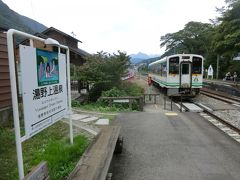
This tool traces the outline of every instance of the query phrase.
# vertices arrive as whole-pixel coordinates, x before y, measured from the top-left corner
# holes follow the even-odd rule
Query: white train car
[[[163,88],[168,96],[177,96],[180,92],[187,96],[196,96],[199,92],[202,87],[203,83],[203,62],[204,58],[202,56],[194,54],[176,54],[163,58],[152,63],[148,65],[149,72],[148,77],[154,84],[158,84],[162,88]]]

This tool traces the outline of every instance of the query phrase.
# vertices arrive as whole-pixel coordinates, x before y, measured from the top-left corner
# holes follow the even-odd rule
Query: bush
[[[107,91],[103,91],[102,93],[102,97],[117,97],[128,96],[128,94],[123,90],[121,90],[115,87],[113,87],[113,88]]]
[[[99,100],[93,103],[82,104],[78,101],[74,100],[72,102],[72,106],[86,110],[98,111],[103,112],[114,112],[125,111],[138,110],[139,108],[139,106],[136,100],[135,99],[132,103],[132,109],[129,109],[129,104],[127,103],[113,103],[110,107],[109,105],[109,101],[107,100],[99,99]],[[136,96],[142,96],[144,92],[144,89],[133,83],[128,82],[124,82],[118,87],[120,88],[114,87],[107,91],[103,91],[101,95],[103,97],[117,97]]]
[[[128,93],[128,96],[142,96],[144,93],[144,89],[137,85],[137,84],[129,82],[124,82],[123,84],[122,82],[121,89],[126,92],[127,95]]]

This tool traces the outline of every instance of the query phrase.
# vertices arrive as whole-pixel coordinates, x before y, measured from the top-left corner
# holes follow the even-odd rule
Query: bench
[[[106,180],[109,168],[116,145],[118,147],[117,152],[121,152],[122,143],[123,139],[119,139],[120,127],[121,126],[104,126],[99,134],[95,139],[93,143],[90,145],[83,155],[75,168],[68,178],[70,180],[75,180],[79,179],[84,180]]]
[[[42,162],[31,170],[31,172],[23,179],[26,180],[48,180],[50,179],[48,171],[47,163],[48,162],[44,161]]]

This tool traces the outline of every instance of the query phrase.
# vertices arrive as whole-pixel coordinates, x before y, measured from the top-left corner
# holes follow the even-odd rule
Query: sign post
[[[73,144],[73,137],[71,113],[71,100],[70,77],[69,49],[67,46],[61,45],[55,40],[51,39],[44,39],[16,30],[10,29],[7,33],[8,52],[11,87],[12,102],[14,122],[16,143],[17,155],[18,163],[19,179],[24,179],[24,172],[22,150],[22,142],[30,138],[44,129],[48,127],[62,118],[68,116],[70,121],[70,140]],[[20,130],[18,100],[16,80],[15,65],[16,59],[15,61],[14,51],[13,36],[20,36],[30,40],[30,46],[19,45],[20,57],[20,65],[22,72],[21,78],[22,86],[22,92],[24,111],[25,135],[21,138]],[[44,42],[44,44],[58,46],[58,52],[44,51],[33,47],[33,40]],[[60,53],[60,48],[65,49],[66,51],[66,55]]]
[[[213,78],[213,69],[211,65],[210,65],[207,72],[208,74],[207,75],[207,79],[208,79],[210,75],[212,80]]]

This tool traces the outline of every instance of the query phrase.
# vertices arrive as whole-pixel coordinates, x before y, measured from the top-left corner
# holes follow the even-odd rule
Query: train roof
[[[177,56],[182,56],[180,57],[185,56],[194,56],[203,58],[203,56],[196,54],[176,54],[166,57],[169,58]]]
[[[169,56],[165,56],[165,57],[155,61],[149,64],[149,66],[151,66],[158,63],[164,62],[168,59],[172,57],[181,56],[181,57],[184,56],[194,56],[199,57],[204,59],[203,56],[195,54],[176,54]]]
[[[164,57],[164,58],[157,60],[149,64],[149,66],[162,62],[166,61],[167,57]]]

